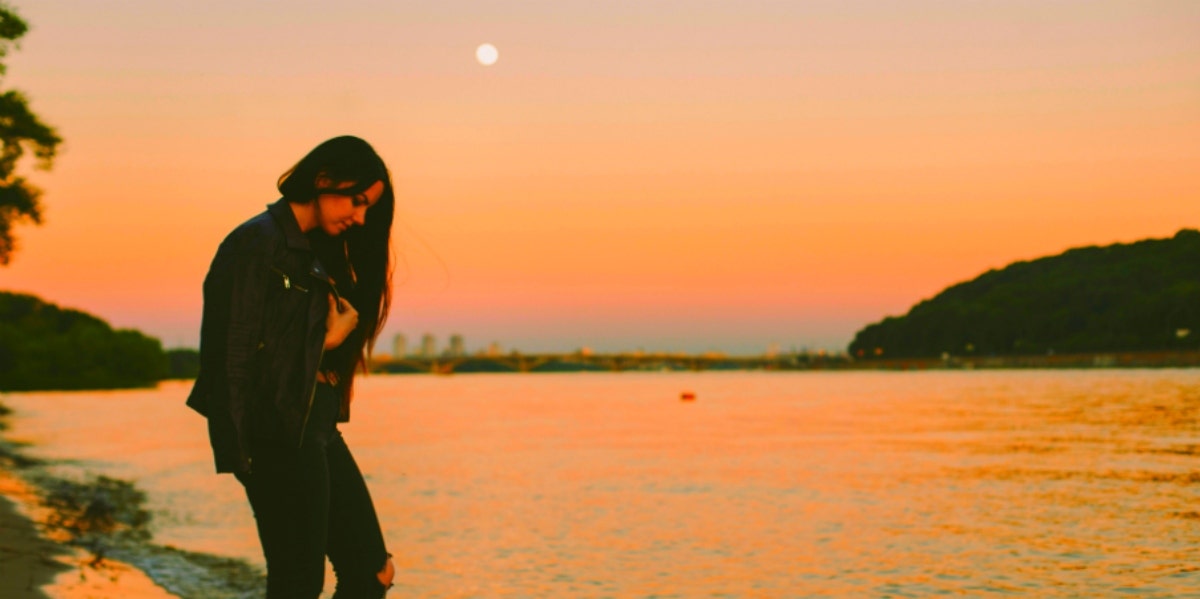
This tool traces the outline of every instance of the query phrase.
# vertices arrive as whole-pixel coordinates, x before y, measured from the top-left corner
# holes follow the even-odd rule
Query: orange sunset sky
[[[761,353],[769,346],[843,349],[859,328],[991,268],[1080,246],[1170,236],[1182,227],[1200,227],[1200,1],[749,0],[295,1],[38,0],[13,3],[32,29],[9,58],[4,88],[19,88],[66,140],[52,172],[19,168],[45,191],[46,223],[17,229],[21,247],[10,268],[0,268],[0,288],[26,292],[159,337],[167,347],[196,346],[203,277],[216,246],[227,232],[275,200],[277,176],[319,141],[346,132],[367,138],[389,163],[398,191],[396,300],[380,351],[389,351],[391,334],[463,334],[472,350],[494,341],[527,351],[629,349]],[[487,41],[499,48],[499,62],[483,67],[474,49]]]

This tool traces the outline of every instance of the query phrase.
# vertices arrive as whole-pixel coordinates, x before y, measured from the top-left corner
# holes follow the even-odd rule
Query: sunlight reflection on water
[[[1200,503],[1200,429],[1200,370],[1074,371],[597,374],[368,377],[357,388],[353,422],[341,426],[374,494],[398,567],[398,594],[439,597],[618,596],[800,597],[970,595],[1094,596],[1133,592],[1146,596],[1182,596],[1200,589]],[[149,392],[12,394],[3,399],[15,409],[13,435],[36,442],[38,456],[81,459],[88,469],[135,480],[152,495],[160,542],[262,562],[251,516],[236,481],[212,473],[203,421],[182,406],[189,385],[171,382]],[[683,389],[696,391],[696,403],[678,401]]]

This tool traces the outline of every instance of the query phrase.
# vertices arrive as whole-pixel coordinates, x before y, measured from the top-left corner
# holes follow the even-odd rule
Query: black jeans
[[[253,467],[249,475],[237,475],[245,489],[254,514],[267,566],[267,599],[315,599],[320,595],[324,582],[326,554],[332,563],[337,577],[335,599],[380,598],[387,592],[376,576],[384,568],[388,558],[379,522],[364,480],[336,425],[338,401],[331,387],[325,384],[318,384],[300,452],[274,447],[257,447],[252,451]]]

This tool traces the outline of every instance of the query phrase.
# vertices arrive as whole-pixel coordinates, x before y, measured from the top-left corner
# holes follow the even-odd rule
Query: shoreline
[[[0,596],[7,598],[52,599],[78,599],[130,597],[140,599],[169,599],[178,597],[154,583],[147,574],[127,563],[107,558],[98,562],[85,550],[47,533],[48,509],[42,504],[40,492],[11,470],[11,460],[4,459],[0,471],[0,563],[4,564],[5,576],[0,577]]]
[[[70,480],[49,474],[43,467],[54,464],[31,458],[22,451],[23,443],[10,426],[11,411],[0,402],[0,571],[0,597],[18,599],[178,599],[182,597],[210,597],[214,599],[238,599],[260,596],[265,586],[262,571],[242,560],[186,551],[152,542],[150,515],[144,508],[145,494],[131,482],[91,474],[84,480]]]
[[[4,566],[5,576],[0,578],[0,596],[8,597],[51,598],[44,589],[60,575],[72,568],[61,559],[69,554],[67,549],[43,537],[32,520],[23,513],[24,502],[16,498],[30,494],[27,487],[5,468],[0,473],[0,561]]]

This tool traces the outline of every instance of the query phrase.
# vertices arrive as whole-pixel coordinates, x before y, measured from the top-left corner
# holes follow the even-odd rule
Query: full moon
[[[498,51],[495,46],[489,43],[485,43],[476,48],[476,57],[480,65],[489,66],[495,63],[498,58]]]

